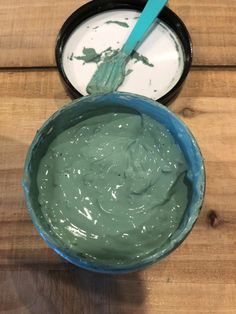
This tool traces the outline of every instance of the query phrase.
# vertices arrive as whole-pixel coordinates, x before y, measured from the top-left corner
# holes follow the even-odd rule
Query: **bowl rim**
[[[27,208],[30,216],[34,225],[41,236],[49,246],[61,256],[73,264],[82,268],[101,273],[108,273],[112,274],[125,273],[138,270],[163,259],[178,247],[185,239],[193,227],[197,220],[202,207],[205,193],[206,177],[204,162],[204,160],[195,138],[185,123],[175,114],[166,107],[159,103],[146,97],[130,93],[122,92],[116,92],[112,93],[92,96],[85,96],[79,99],[76,99],[60,108],[45,121],[36,133],[34,138],[29,147],[26,157],[24,167],[22,182]],[[47,128],[51,129],[51,124],[55,119],[66,111],[74,107],[79,107],[81,102],[87,100],[91,102],[92,99],[96,99],[102,97],[128,97],[134,100],[136,99],[142,100],[154,108],[154,110],[159,110],[166,111],[172,119],[178,121],[184,129],[187,135],[192,141],[195,152],[199,158],[201,166],[199,170],[199,175],[200,181],[197,187],[199,197],[195,203],[190,207],[195,207],[195,215],[189,217],[187,224],[183,231],[172,241],[168,245],[166,250],[162,253],[159,251],[149,256],[145,260],[130,264],[130,266],[125,265],[121,266],[113,266],[97,264],[78,256],[76,258],[67,251],[59,247],[49,232],[44,230],[34,210],[29,192],[31,183],[30,176],[30,166],[32,153],[36,148],[40,139],[44,134],[48,132]]]
[[[56,42],[55,53],[56,64],[62,81],[66,89],[72,98],[77,98],[84,97],[71,83],[64,70],[62,58],[63,58],[63,52],[67,41],[75,29],[78,26],[87,19],[97,14],[112,10],[121,9],[128,9],[142,11],[145,5],[145,1],[141,0],[136,0],[135,2],[132,0],[93,0],[83,5],[71,14],[63,24],[58,34]],[[191,38],[186,26],[182,20],[169,8],[165,6],[158,17],[170,27],[176,33],[182,44],[184,52],[184,66],[183,71],[179,79],[173,87],[168,92],[155,101],[165,104],[169,103],[173,99],[174,99],[180,90],[191,68],[193,56],[193,46]]]

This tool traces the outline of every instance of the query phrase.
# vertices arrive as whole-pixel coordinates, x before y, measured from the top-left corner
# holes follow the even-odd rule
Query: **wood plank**
[[[44,66],[55,66],[54,53],[54,49],[57,35],[61,26],[69,15],[88,0],[41,0],[37,1],[23,0],[10,0],[6,2],[5,0],[0,0],[0,57],[0,67],[21,67]]]
[[[180,283],[175,283],[168,281],[162,283],[150,282],[141,280],[138,273],[124,276],[111,276],[92,274],[81,270],[59,271],[34,271],[24,270],[20,272],[15,271],[0,272],[0,286],[1,290],[0,301],[0,312],[5,313],[18,314],[43,313],[58,314],[62,313],[97,314],[128,314],[132,313],[143,314],[163,314],[167,313],[176,314],[201,314],[205,313],[224,314],[235,314],[235,300],[236,286],[233,284],[216,284]]]
[[[207,180],[206,198],[198,221],[188,238],[175,252],[162,262],[137,273],[114,277],[93,274],[79,269],[65,262],[44,243],[33,226],[27,213],[20,183],[25,155],[28,147],[36,131],[47,117],[69,100],[60,82],[58,72],[53,71],[9,72],[0,72],[0,95],[1,99],[0,114],[0,261],[0,313],[23,313],[130,313],[152,314],[161,313],[236,313],[236,307],[236,204],[236,71],[192,71],[180,95],[169,108],[175,112],[185,121],[195,135],[202,150],[206,162]]]
[[[193,65],[236,65],[236,26],[235,22],[236,16],[236,2],[233,0],[227,0],[223,1],[219,0],[174,0],[169,2],[171,8],[182,18],[190,33],[193,43]]]
[[[69,15],[88,0],[40,0],[36,1],[26,0],[0,0],[0,67],[12,67],[55,66],[54,54],[54,50],[57,33],[65,20]],[[186,24],[192,37],[194,48],[194,65],[236,65],[236,2],[233,0],[172,0],[169,5],[183,20]]]

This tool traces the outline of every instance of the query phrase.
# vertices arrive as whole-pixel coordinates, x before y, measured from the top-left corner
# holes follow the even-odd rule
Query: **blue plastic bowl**
[[[29,148],[25,163],[23,182],[23,186],[27,205],[30,215],[35,226],[40,234],[49,246],[65,259],[76,265],[89,270],[104,273],[122,273],[134,271],[145,267],[150,264],[159,261],[176,249],[186,237],[191,230],[198,217],[203,201],[205,189],[205,174],[203,158],[195,139],[185,124],[173,113],[161,104],[144,97],[133,94],[116,92],[116,93],[94,96],[89,96],[78,99],[63,107],[49,118],[37,132],[33,141]],[[125,266],[121,266],[99,265],[91,262],[80,256],[79,253],[75,255],[71,252],[64,249],[62,243],[53,237],[50,227],[42,214],[38,199],[38,189],[36,181],[39,163],[46,151],[48,146],[56,136],[64,130],[76,124],[79,120],[81,115],[90,114],[94,111],[111,105],[130,108],[145,114],[151,117],[167,127],[179,145],[189,166],[188,177],[192,184],[192,196],[181,223],[176,231],[163,249],[157,249],[155,253],[142,261]]]

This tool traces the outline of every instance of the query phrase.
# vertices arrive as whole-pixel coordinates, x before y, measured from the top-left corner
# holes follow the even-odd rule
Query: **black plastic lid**
[[[94,0],[82,6],[71,15],[62,26],[57,39],[56,48],[56,62],[63,82],[70,95],[74,98],[78,98],[85,95],[76,85],[66,71],[65,60],[65,55],[66,46],[73,34],[81,27],[80,33],[85,31],[87,29],[88,32],[93,32],[93,37],[96,37],[96,27],[88,27],[89,23],[95,18],[99,18],[99,14],[108,13],[113,18],[112,14],[117,10],[127,10],[127,13],[132,15],[132,11],[142,11],[145,5],[146,1],[138,0],[135,1],[131,0]],[[163,104],[167,104],[172,99],[176,96],[187,76],[191,66],[192,60],[192,44],[190,36],[184,24],[178,16],[173,11],[166,7],[165,6],[158,18],[161,22],[163,30],[157,30],[164,33],[166,28],[169,37],[176,41],[175,42],[176,50],[181,51],[182,49],[181,56],[177,57],[182,59],[181,71],[175,82],[172,78],[173,86],[159,97],[155,97],[155,94],[150,97],[147,93],[145,96],[152,98]],[[69,63],[73,58],[74,53],[71,50],[71,56],[67,55],[66,59],[69,67],[78,66],[78,60],[74,60],[74,65]],[[123,31],[125,30],[114,25],[111,36],[117,36],[119,30]],[[130,90],[128,86],[126,90],[118,89],[121,91],[127,91],[138,94],[143,94],[142,91]],[[85,80],[85,75],[78,69],[78,80]],[[154,71],[150,67],[142,68],[146,71]],[[160,77],[156,79],[156,86],[161,82]],[[156,72],[159,76],[160,67],[157,66]],[[132,18],[126,17],[124,13],[124,18],[126,21]],[[86,69],[81,67],[83,64],[80,59],[80,69]],[[170,68],[168,67],[164,72],[168,73]],[[126,32],[130,32],[132,29],[126,29]],[[179,46],[177,48],[176,38],[177,38]],[[117,32],[114,31],[114,27],[117,27]],[[167,44],[166,53],[169,52]],[[142,71],[140,64],[139,66],[139,71]],[[158,38],[156,38],[156,42],[158,43]],[[156,73],[152,72],[152,76]]]

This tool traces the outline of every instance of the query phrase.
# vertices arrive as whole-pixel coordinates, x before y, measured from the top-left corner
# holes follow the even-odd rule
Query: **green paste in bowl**
[[[25,172],[23,183],[28,207],[35,226],[48,244],[62,256],[78,266],[101,272],[124,272],[141,268],[162,258],[178,246],[188,234],[197,218],[203,200],[205,181],[203,162],[200,152],[192,136],[182,122],[166,108],[144,97],[125,93],[115,93],[106,95],[84,97],[63,108],[52,116],[40,129],[31,145],[26,159]]]

